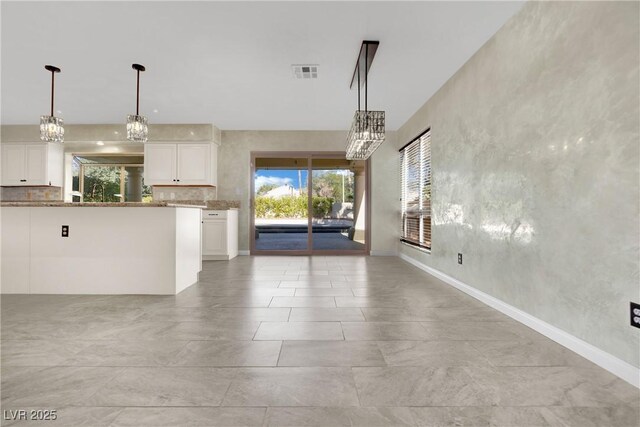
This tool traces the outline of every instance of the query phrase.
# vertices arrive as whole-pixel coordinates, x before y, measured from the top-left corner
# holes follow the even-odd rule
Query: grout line
[[[251,341],[255,341],[255,337],[261,326],[263,322],[261,321],[260,320],[258,327],[253,335],[253,336],[251,340]]]
[[[282,352],[284,344],[284,340],[283,340],[281,341],[280,342],[280,348],[278,356],[275,367],[277,367],[279,366],[279,362]]]

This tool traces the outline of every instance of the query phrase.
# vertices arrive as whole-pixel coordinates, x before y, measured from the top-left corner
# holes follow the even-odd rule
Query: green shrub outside
[[[312,203],[313,217],[318,219],[326,217],[330,214],[333,202],[333,199],[329,197],[317,197],[313,196],[312,199]]]
[[[306,218],[307,214],[307,196],[293,196],[273,197],[257,196],[255,199],[255,212],[257,218]],[[333,198],[327,197],[312,196],[312,202],[313,218],[324,218],[330,214],[333,202]]]

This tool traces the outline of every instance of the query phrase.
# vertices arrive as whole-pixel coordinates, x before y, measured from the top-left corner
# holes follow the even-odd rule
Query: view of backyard
[[[363,247],[362,243],[354,241],[354,208],[355,176],[352,170],[345,168],[315,170],[311,172],[311,207],[309,211],[308,182],[308,170],[304,169],[257,169],[255,180],[255,226],[256,248],[262,250],[303,250],[307,248],[308,228],[308,216],[312,219],[313,249],[324,249],[351,250]]]

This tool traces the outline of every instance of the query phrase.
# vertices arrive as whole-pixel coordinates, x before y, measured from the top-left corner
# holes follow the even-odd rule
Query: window
[[[400,150],[401,172],[401,203],[402,225],[401,240],[412,245],[431,250],[431,159],[430,128],[406,145]]]
[[[91,154],[73,157],[73,194],[73,202],[132,202],[151,201],[151,188],[143,184],[143,157],[137,154],[125,155]]]

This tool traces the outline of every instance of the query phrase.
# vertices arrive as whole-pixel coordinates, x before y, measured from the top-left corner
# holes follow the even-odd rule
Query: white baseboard
[[[636,387],[640,389],[640,369],[556,327],[500,300],[418,261],[400,252],[400,258],[439,279],[523,324],[533,329],[617,376]]]
[[[250,255],[250,251],[248,250],[239,250],[238,253],[239,256],[246,256]]]
[[[371,256],[398,256],[398,255],[397,251],[391,250],[371,250],[370,253]]]

